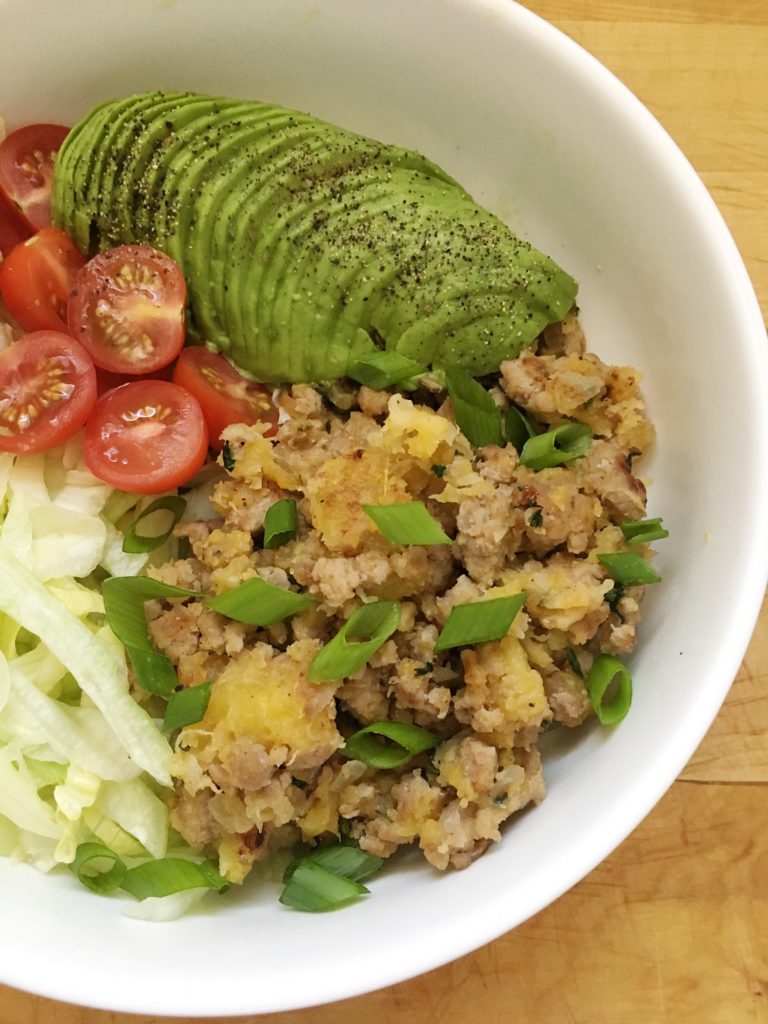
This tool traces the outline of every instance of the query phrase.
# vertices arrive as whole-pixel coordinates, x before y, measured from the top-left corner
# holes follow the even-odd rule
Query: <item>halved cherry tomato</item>
[[[85,350],[70,337],[59,332],[41,331],[26,335],[8,348],[0,352],[0,450],[15,452],[35,452],[46,451],[67,440],[84,424],[96,401],[96,379],[94,366]]]
[[[33,232],[50,225],[51,194],[54,158],[70,129],[63,126],[52,124],[34,124],[19,129],[9,134],[0,144],[0,191]]]
[[[183,275],[177,264],[165,254],[145,244],[123,246],[101,253],[88,262],[75,279],[68,307],[69,330],[88,350],[97,367],[113,372],[136,375],[153,373],[173,361],[184,343],[184,313],[186,287]]]
[[[201,347],[189,347],[182,351],[174,371],[173,380],[196,397],[201,405],[208,427],[211,446],[218,451],[222,445],[220,436],[225,427],[233,423],[253,424],[259,422],[271,425],[265,433],[268,437],[275,433],[278,421],[279,411],[272,400],[272,388],[247,380],[222,356]]]
[[[70,333],[67,323],[67,301],[75,276],[85,263],[85,259],[67,235],[58,229],[50,227],[42,230],[13,249],[0,267],[0,292],[8,310],[25,331],[50,330]]]
[[[139,493],[156,493],[177,487],[193,477],[207,457],[208,437],[204,418],[197,399],[173,383],[148,379],[122,385],[99,398],[86,426],[84,437],[84,455],[86,464],[94,475],[116,488]]]
[[[26,240],[31,233],[29,229],[14,212],[0,193],[0,253],[3,257],[7,257],[14,247]]]

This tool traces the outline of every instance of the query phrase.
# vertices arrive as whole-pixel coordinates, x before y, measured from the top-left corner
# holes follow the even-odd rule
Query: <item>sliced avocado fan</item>
[[[123,243],[146,242],[166,252],[181,265],[188,287],[188,328],[195,339],[226,354],[232,362],[257,379],[274,382],[322,381],[342,377],[356,359],[382,348],[395,351],[426,368],[458,365],[475,376],[496,370],[502,360],[515,357],[549,323],[561,320],[573,304],[577,285],[568,274],[482,208],[442,170],[418,153],[371,140],[302,113],[271,105],[185,93],[152,92],[100,105],[70,131],[54,166],[53,220],[88,255]]]

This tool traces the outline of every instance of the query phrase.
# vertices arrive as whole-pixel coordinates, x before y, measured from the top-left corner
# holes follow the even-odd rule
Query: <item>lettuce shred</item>
[[[109,575],[136,575],[144,569],[148,556],[123,553],[121,525],[143,507],[139,496],[115,492],[92,476],[83,465],[77,440],[51,453],[19,456],[0,454],[0,853],[45,870],[72,862],[80,842],[103,841],[126,857],[163,857],[167,850],[169,833],[168,813],[161,789],[170,783],[169,764],[171,749],[157,722],[132,697],[123,649],[106,625],[98,581]]]

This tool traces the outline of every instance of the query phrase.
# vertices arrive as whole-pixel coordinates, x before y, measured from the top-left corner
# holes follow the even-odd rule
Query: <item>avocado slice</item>
[[[185,93],[154,92],[102,104],[72,129],[59,153],[54,171],[53,219],[88,255],[120,243],[144,241],[164,250],[180,264],[188,283],[190,332],[195,339],[221,351],[250,376],[273,382],[319,381],[343,376],[356,358],[383,345],[426,368],[458,365],[475,376],[490,372],[530,344],[547,324],[561,319],[572,306],[578,286],[553,260],[513,235],[503,223],[481,207],[444,171],[416,152],[368,139],[303,113],[268,104]]]

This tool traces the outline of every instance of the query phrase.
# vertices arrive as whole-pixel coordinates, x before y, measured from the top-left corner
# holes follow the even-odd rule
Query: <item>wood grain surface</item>
[[[752,1024],[768,1020],[768,603],[727,702],[702,745],[665,798],[627,841],[584,881],[539,915],[485,948],[431,974],[370,995],[307,1011],[251,1018],[263,1024],[415,1024],[507,1024]],[[604,62],[646,103],[683,149],[718,202],[746,262],[765,314],[768,302],[768,0],[529,0],[527,6],[565,31]],[[152,1018],[80,1009],[0,987],[0,1024],[147,1024]]]

